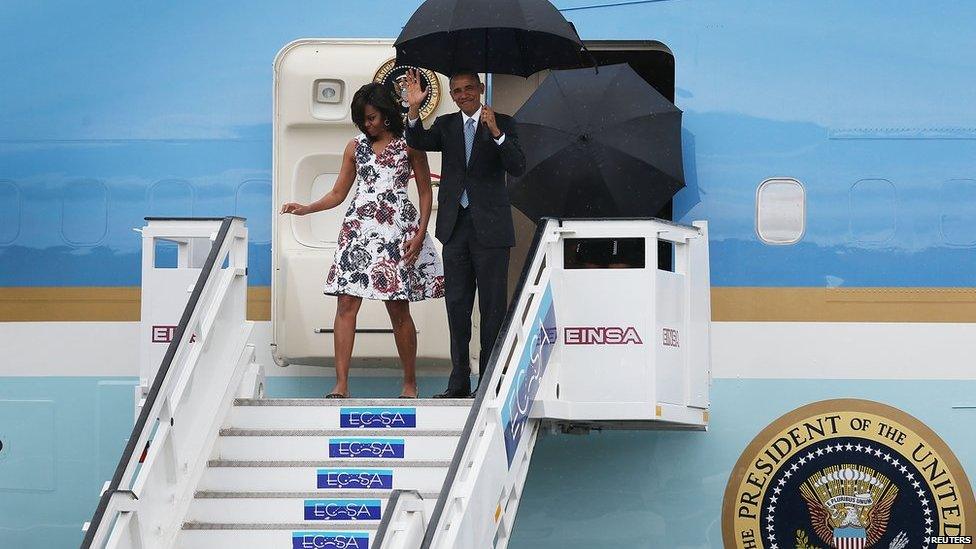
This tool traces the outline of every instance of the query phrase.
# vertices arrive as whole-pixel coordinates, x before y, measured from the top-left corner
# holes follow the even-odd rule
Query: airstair
[[[424,515],[431,516],[470,408],[470,400],[421,399],[408,402],[386,399],[310,400],[238,399],[222,428],[213,454],[191,504],[176,546],[186,548],[241,547],[376,547],[380,518],[389,508],[393,490],[412,490]]]
[[[147,373],[137,394],[138,419],[113,479],[106,486],[84,537],[83,548],[255,547],[330,548],[502,548],[508,545],[536,440],[545,431],[614,428],[704,430],[708,423],[709,349],[709,291],[707,225],[684,226],[658,220],[545,220],[540,223],[508,315],[474,399],[264,399],[262,368],[255,362],[250,323],[245,320],[247,231],[240,217],[219,220],[151,219],[143,230],[143,330]],[[625,245],[635,253],[617,265],[599,265],[578,252],[581,248]],[[175,246],[176,267],[160,265],[161,242]],[[658,249],[671,250],[673,270],[658,269]],[[173,306],[186,303],[178,324],[172,326]]]

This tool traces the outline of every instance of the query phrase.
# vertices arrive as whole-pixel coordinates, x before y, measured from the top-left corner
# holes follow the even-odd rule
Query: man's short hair
[[[476,82],[481,83],[479,72],[475,71],[466,69],[462,69],[454,72],[450,75],[449,82],[453,82],[457,77],[464,76],[469,76],[475,80]]]

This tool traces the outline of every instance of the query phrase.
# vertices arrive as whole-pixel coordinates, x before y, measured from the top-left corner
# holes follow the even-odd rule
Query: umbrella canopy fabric
[[[526,173],[509,182],[509,193],[513,205],[534,221],[542,217],[647,217],[655,215],[684,185],[681,149],[681,111],[625,64],[603,66],[598,74],[586,69],[552,72],[515,115],[521,144],[526,156]]]
[[[585,49],[575,29],[548,0],[426,0],[415,12],[405,26],[394,44],[397,52],[397,64],[427,68],[449,76],[460,70],[528,76],[544,69],[576,68],[584,65],[580,54]]]

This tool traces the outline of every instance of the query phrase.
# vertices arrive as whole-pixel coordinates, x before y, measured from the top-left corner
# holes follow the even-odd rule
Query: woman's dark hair
[[[379,111],[388,130],[396,137],[402,137],[404,130],[404,121],[399,102],[394,97],[390,89],[382,84],[374,82],[363,86],[354,94],[351,106],[351,112],[352,118],[357,127],[371,140],[373,140],[366,131],[365,124],[365,106],[370,105]]]

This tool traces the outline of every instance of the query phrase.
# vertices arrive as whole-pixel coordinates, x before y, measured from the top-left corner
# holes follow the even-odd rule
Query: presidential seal
[[[813,403],[790,412],[769,425],[748,446],[736,464],[726,489],[723,506],[723,536],[725,547],[747,549],[900,549],[958,547],[970,540],[971,529],[976,519],[976,505],[969,481],[954,454],[934,432],[912,416],[887,405],[864,400],[842,399]]]
[[[395,59],[390,59],[379,68],[374,76],[374,82],[382,83],[398,94],[401,100],[402,113],[406,116],[409,106],[406,100],[405,89],[406,73],[408,69],[417,69],[419,73],[421,88],[429,90],[428,95],[421,106],[420,111],[421,119],[425,119],[435,111],[440,99],[440,85],[437,75],[432,70],[405,65],[396,65]]]

